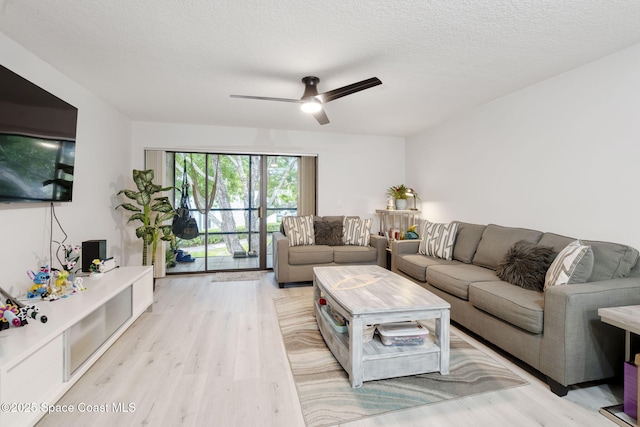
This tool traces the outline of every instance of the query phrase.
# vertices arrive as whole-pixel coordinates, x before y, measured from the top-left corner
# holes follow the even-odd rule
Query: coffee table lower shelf
[[[599,412],[606,417],[617,424],[624,427],[637,427],[638,425],[637,420],[628,415],[624,411],[624,405],[622,404],[615,405],[606,407],[600,409]]]
[[[361,380],[368,381],[440,371],[441,353],[440,346],[433,341],[432,330],[422,345],[392,346],[383,345],[376,337],[362,345]],[[346,372],[352,377],[351,357],[349,347],[349,334],[336,332],[322,314],[319,305],[315,302],[315,312],[319,329],[328,347]],[[355,384],[355,388],[361,384]]]

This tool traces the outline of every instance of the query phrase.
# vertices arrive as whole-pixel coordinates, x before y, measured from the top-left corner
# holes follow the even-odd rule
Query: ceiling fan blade
[[[323,108],[317,112],[313,113],[313,115],[321,126],[329,123],[329,120]]]
[[[371,78],[336,89],[319,94],[315,98],[319,100],[323,103],[326,103],[342,97],[348,95],[373,87],[383,83],[376,77]]]
[[[283,102],[300,103],[304,102],[299,99],[280,98],[270,97],[253,96],[241,95],[230,95],[231,98],[250,99],[259,100],[276,101]]]

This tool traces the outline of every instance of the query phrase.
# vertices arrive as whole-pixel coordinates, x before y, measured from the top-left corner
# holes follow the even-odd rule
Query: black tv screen
[[[76,108],[4,67],[0,66],[0,202],[57,201],[71,201],[73,193],[77,115]]]

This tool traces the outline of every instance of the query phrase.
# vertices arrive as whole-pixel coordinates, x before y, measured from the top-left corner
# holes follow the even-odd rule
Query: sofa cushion
[[[427,282],[433,286],[457,297],[468,300],[468,288],[471,283],[489,281],[500,281],[493,270],[469,264],[458,263],[453,265],[438,265],[427,267],[426,276]]]
[[[351,245],[349,246],[336,246],[332,248],[334,252],[333,257],[335,263],[347,264],[370,263],[375,263],[377,260],[377,250],[371,246],[355,246]]]
[[[314,222],[314,237],[316,245],[320,245],[339,246],[344,244],[343,239],[343,220],[336,221],[316,220]]]
[[[575,240],[567,245],[556,257],[547,272],[545,279],[544,290],[551,286],[562,285],[576,283],[585,283],[591,275],[594,261],[593,254],[591,247],[587,245],[583,245],[580,240]]]
[[[453,259],[461,261],[465,263],[471,263],[476,251],[486,225],[470,224],[471,223],[458,222],[458,228],[453,253]]]
[[[346,217],[344,223],[344,245],[368,246],[370,241],[370,235],[372,222],[372,218],[364,219]]]
[[[498,265],[496,271],[496,275],[502,280],[517,286],[527,289],[531,289],[541,291],[545,284],[545,277],[557,253],[549,246],[542,246],[522,240],[517,242],[508,250],[506,255]]]
[[[587,282],[590,282],[628,277],[631,270],[636,264],[638,260],[638,250],[632,247],[625,245],[607,242],[593,241],[584,240],[582,244],[590,245],[594,256],[594,263],[592,273]]]
[[[576,238],[568,237],[553,233],[545,232],[537,244],[541,245],[553,247],[556,252],[560,253],[567,245],[576,240]]]
[[[427,268],[436,265],[449,265],[460,264],[460,262],[455,260],[448,260],[416,254],[398,255],[395,260],[395,267],[400,271],[421,282],[427,282],[426,275]]]
[[[534,334],[539,334],[543,332],[544,310],[544,293],[537,291],[514,286],[506,282],[484,282],[482,283],[474,283],[469,286],[469,301],[473,306],[490,314],[504,321]]]
[[[316,216],[313,221],[321,221],[334,222],[338,222],[342,224],[344,222],[345,216],[343,215],[339,215],[341,216],[321,216],[323,217]],[[354,218],[358,218],[357,216]]]
[[[307,245],[303,246],[295,246],[289,248],[289,256],[288,263],[291,265],[319,264],[332,263],[334,258],[334,251],[333,247],[322,245]]]
[[[304,216],[300,217],[294,216],[287,216],[282,219],[282,224],[290,246],[310,245],[314,245],[314,237],[313,216]]]
[[[521,240],[525,240],[534,243],[538,243],[543,233],[535,230],[499,226],[494,224],[489,224],[484,230],[473,260],[473,264],[494,269],[496,269],[498,265],[512,245]]]
[[[627,277],[638,261],[638,250],[630,246],[608,242],[582,240],[582,244],[590,246],[593,252],[594,260],[593,269],[591,275],[587,281],[589,282]],[[539,243],[552,246],[558,250],[558,246],[561,246],[559,250],[563,249],[567,245],[577,239],[546,232]]]
[[[445,223],[432,223],[426,220],[421,233],[422,239],[419,248],[418,253],[424,255],[437,257],[442,259],[451,260],[453,256],[453,248],[456,236],[458,224],[457,222]]]

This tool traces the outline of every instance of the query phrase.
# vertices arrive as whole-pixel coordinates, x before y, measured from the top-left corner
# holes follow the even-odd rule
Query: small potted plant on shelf
[[[419,198],[417,194],[413,189],[402,184],[395,186],[389,187],[386,194],[391,197],[395,200],[395,206],[397,210],[402,210],[406,209],[407,205],[407,200],[410,195],[415,198]]]
[[[389,187],[387,191],[387,195],[392,197],[397,200],[400,199],[405,199],[405,201],[408,197],[407,193],[409,189],[403,184],[395,186],[393,186]]]

